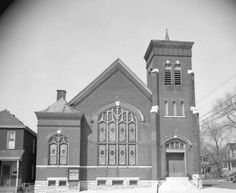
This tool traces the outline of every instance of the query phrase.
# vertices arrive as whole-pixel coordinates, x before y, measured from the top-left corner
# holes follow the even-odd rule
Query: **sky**
[[[194,41],[192,61],[193,70],[195,74],[195,87],[197,107],[201,116],[210,111],[216,100],[227,92],[231,92],[236,86],[236,0],[230,0],[130,0],[16,0],[0,18],[0,110],[8,109],[11,113],[16,115],[23,123],[35,131],[37,130],[37,120],[34,112],[43,110],[56,101],[56,89],[63,89],[67,91],[67,101],[69,101],[108,67],[112,63],[119,58],[146,84],[146,73],[144,55],[149,43],[153,39],[163,40],[165,36],[165,31],[168,27],[170,40],[189,41]]]

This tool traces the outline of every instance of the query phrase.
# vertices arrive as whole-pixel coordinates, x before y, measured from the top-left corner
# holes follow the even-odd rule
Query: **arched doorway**
[[[166,165],[167,175],[170,177],[182,177],[186,175],[186,143],[179,139],[176,138],[168,140],[165,144],[166,161]]]

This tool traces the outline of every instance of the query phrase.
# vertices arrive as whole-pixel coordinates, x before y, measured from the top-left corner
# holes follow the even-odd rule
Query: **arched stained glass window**
[[[114,166],[121,165],[119,166],[126,165],[130,165],[128,166],[136,165],[137,159],[137,119],[135,115],[131,112],[121,107],[117,106],[109,109],[99,115],[98,120],[98,165],[107,165]]]
[[[66,165],[68,161],[68,138],[62,135],[58,134],[51,137],[49,141],[49,165]]]
[[[49,147],[50,151],[49,153],[50,155],[50,159],[49,164],[52,165],[56,165],[57,163],[57,145],[55,144],[51,144],[49,145],[50,149]]]

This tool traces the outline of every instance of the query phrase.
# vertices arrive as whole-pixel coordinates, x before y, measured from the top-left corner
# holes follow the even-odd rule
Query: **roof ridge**
[[[149,92],[150,92],[151,95],[153,93],[151,91],[147,86],[134,72],[122,61],[120,62],[124,63],[122,65],[126,68],[127,72],[128,70],[130,74],[134,76],[137,81]]]
[[[15,125],[16,123],[15,127],[16,126],[26,127],[22,121],[15,116],[15,114],[13,114],[7,109],[0,111],[0,113],[4,113],[4,112],[8,114],[6,115],[8,115],[15,121],[16,121]]]
[[[98,81],[101,80],[102,78],[106,79],[105,75],[106,76],[110,71],[111,73],[113,69],[118,68],[116,69],[120,68],[117,66],[120,66],[124,68],[125,70],[126,71],[137,81],[148,94],[149,95],[151,96],[152,92],[151,91],[145,84],[130,68],[119,58],[118,58],[109,66],[99,75],[91,82],[85,87],[73,98],[71,100],[68,104],[71,106],[78,98],[84,95],[85,95],[82,100],[91,93],[94,89],[93,89],[89,91],[94,85],[99,84],[99,85],[102,84]],[[109,74],[109,78],[110,76],[112,74]],[[103,79],[102,83],[104,81]],[[89,93],[86,93],[87,92]]]

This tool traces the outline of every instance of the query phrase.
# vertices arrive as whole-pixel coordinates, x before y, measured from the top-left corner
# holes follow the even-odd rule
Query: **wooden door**
[[[1,182],[1,186],[10,186],[10,165],[2,165],[2,169]]]
[[[171,177],[181,177],[185,176],[185,172],[184,159],[184,153],[167,153],[166,156],[167,164],[167,168],[168,176]]]

